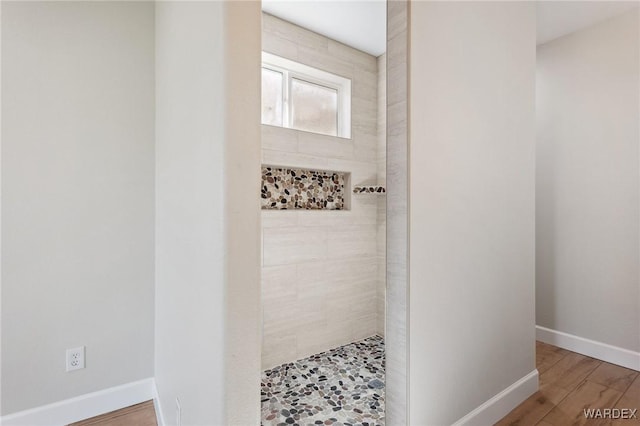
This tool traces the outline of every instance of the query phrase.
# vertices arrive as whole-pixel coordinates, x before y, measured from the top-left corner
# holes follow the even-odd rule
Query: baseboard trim
[[[165,425],[162,407],[161,404],[159,393],[157,386],[157,384],[154,379],[154,407],[156,415],[157,425],[158,426],[163,426]]]
[[[604,343],[584,338],[570,334],[536,325],[536,334],[537,340],[594,358],[631,369],[640,371],[640,352],[636,352]]]
[[[155,382],[153,378],[137,381],[68,399],[4,416],[0,419],[0,423],[4,426],[61,426],[103,414],[153,399],[155,403],[157,399],[157,393],[155,389]]]
[[[453,426],[471,426],[475,425],[480,426],[484,426],[494,424],[505,416],[516,407],[538,390],[538,371],[534,370],[499,393],[456,422]]]

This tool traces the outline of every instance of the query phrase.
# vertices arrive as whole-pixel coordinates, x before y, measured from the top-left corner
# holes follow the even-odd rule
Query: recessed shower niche
[[[268,166],[262,166],[261,209],[266,210],[290,210],[294,209],[315,210],[349,210],[349,193],[350,173],[334,171],[322,171],[288,167]]]

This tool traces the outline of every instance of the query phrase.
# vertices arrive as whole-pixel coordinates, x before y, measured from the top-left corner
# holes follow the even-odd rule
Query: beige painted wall
[[[2,415],[153,376],[154,226],[154,3],[104,2],[2,2],[2,354]],[[86,345],[86,369],[65,373],[65,349]]]
[[[259,2],[226,2],[225,7],[225,82],[226,91],[225,116],[227,128],[225,134],[225,186],[224,190],[225,204],[224,226],[225,230],[225,416],[224,424],[241,426],[260,423],[260,393],[261,349],[260,238],[261,220],[257,181],[261,180],[260,159],[261,140],[259,122],[261,110],[259,99],[261,92],[261,10]]]
[[[537,95],[538,117],[537,170],[536,320],[538,325],[634,351],[640,351],[640,290],[639,259],[640,255],[639,124],[640,110],[639,59],[640,41],[638,11],[634,10],[538,47]]]
[[[410,175],[409,232],[410,256],[409,340],[410,344],[409,424],[421,425],[452,424],[535,369],[534,342],[534,249],[535,63],[536,14],[534,2],[413,2],[410,16]]]
[[[154,376],[154,296],[155,300],[155,373],[166,424],[175,424],[175,397],[181,398],[183,425],[210,424],[241,425],[259,423],[260,321],[260,221],[259,200],[252,189],[259,178],[260,150],[259,108],[260,14],[259,3],[182,2],[3,2],[2,31],[2,115],[12,123],[2,128],[2,248],[2,391],[2,415],[144,378]],[[80,345],[87,345],[87,369],[71,373],[64,373],[64,349]],[[157,219],[154,242],[154,191]],[[154,247],[157,283],[154,295]],[[245,122],[247,116],[255,117],[255,126]],[[157,144],[154,148],[154,120]]]
[[[157,144],[156,167],[157,190],[156,261],[156,381],[166,424],[176,424],[175,399],[180,398],[183,425],[246,425],[259,423],[260,336],[259,249],[259,200],[258,195],[260,140],[259,130],[260,10],[257,2],[176,2],[156,2],[156,126]]]
[[[379,258],[377,248],[377,198],[371,195],[352,195],[350,211],[262,211],[263,264],[262,271],[263,317],[263,369],[288,362],[375,334],[377,326],[377,287]],[[264,164],[350,172],[352,185],[377,182],[377,89],[378,79],[376,58],[269,15],[263,14],[263,50],[352,79],[352,140],[262,125],[262,160]]]

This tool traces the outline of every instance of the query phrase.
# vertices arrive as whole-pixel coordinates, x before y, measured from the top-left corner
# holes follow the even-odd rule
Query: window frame
[[[293,78],[301,81],[337,91],[337,106],[336,115],[337,131],[335,136],[317,132],[309,132],[335,137],[351,139],[351,80],[322,70],[262,51],[262,67],[283,74],[283,91],[282,95],[283,107],[282,127],[302,131],[291,126],[292,121],[291,88]]]

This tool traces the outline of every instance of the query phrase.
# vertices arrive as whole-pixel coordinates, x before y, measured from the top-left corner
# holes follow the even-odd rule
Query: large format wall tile
[[[384,318],[380,273],[384,271],[384,256],[380,249],[379,233],[385,231],[379,220],[379,196],[351,194],[351,188],[356,185],[375,185],[385,182],[380,175],[380,162],[384,163],[384,126],[380,126],[380,119],[386,113],[377,111],[380,104],[387,108],[378,91],[382,83],[378,74],[379,62],[377,58],[267,14],[263,17],[263,50],[273,54],[352,79],[352,133],[350,139],[316,134],[263,125],[262,160],[264,165],[285,168],[340,171],[345,173],[344,210],[263,210],[263,275],[262,279],[264,308],[263,337],[263,367],[267,368],[298,359],[370,336],[380,331]]]
[[[263,266],[287,264],[315,260],[326,259],[327,255],[327,229],[318,228],[284,227],[280,228],[269,228],[263,230]]]
[[[387,349],[386,392],[387,402],[386,423],[395,425],[407,424],[407,335],[408,255],[408,135],[407,122],[408,110],[406,101],[408,94],[407,77],[408,73],[407,62],[409,3],[405,0],[390,0],[387,4],[387,86],[386,100],[388,115],[386,122],[387,130],[387,160],[386,181],[387,189],[386,226],[387,230],[386,239],[386,276],[387,280],[386,293],[386,339]]]

